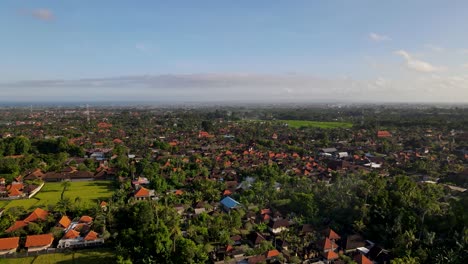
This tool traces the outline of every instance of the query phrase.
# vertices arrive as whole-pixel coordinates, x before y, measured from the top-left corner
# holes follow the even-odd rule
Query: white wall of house
[[[0,250],[0,255],[10,254],[11,253],[15,253],[17,249],[18,248],[12,248],[14,249],[4,250]]]
[[[28,252],[34,252],[44,250],[50,247],[52,245],[50,244],[47,245],[39,247],[30,247],[28,248]]]

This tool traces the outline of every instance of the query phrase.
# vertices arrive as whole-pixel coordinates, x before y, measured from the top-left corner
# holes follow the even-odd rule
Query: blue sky
[[[330,1],[221,1],[118,1],[74,1],[2,0],[0,4],[0,99],[17,101],[26,100],[61,100],[122,99],[141,100],[154,98],[172,100],[241,100],[254,97],[273,101],[292,100],[393,101],[423,101],[468,102],[468,2],[423,0],[403,1]]]

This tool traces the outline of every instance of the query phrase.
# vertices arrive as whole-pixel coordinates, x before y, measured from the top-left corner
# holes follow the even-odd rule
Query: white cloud
[[[420,72],[428,73],[441,71],[445,68],[441,67],[437,67],[427,62],[413,58],[411,54],[406,51],[402,50],[399,50],[394,52],[396,53],[394,54],[398,55],[402,57],[406,60],[406,64],[408,68],[419,72]]]
[[[468,75],[446,76],[433,74],[421,75],[404,79],[389,79],[381,77],[373,79],[361,80],[350,78],[319,78],[309,75],[293,74],[284,74],[209,73],[205,74],[179,74],[118,76],[110,78],[81,79],[71,80],[40,80],[0,83],[0,99],[11,101],[131,101],[143,101],[190,102],[222,102],[282,102],[286,101],[297,102],[468,102]],[[407,55],[411,58],[409,54],[402,52],[401,56]]]
[[[444,52],[445,50],[445,48],[438,46],[430,44],[426,44],[425,47],[430,50],[434,52]]]
[[[45,8],[39,8],[31,11],[30,14],[35,18],[39,20],[46,21],[50,21],[54,19],[55,17],[52,11],[52,10]]]
[[[374,34],[373,32],[369,34],[369,37],[372,41],[379,42],[391,40],[391,38],[390,37],[386,35],[382,35],[375,33]]]

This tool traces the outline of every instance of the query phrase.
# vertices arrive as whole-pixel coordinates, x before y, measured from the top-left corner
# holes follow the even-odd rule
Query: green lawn
[[[352,123],[348,122],[325,122],[317,121],[297,120],[279,120],[279,122],[286,123],[290,127],[294,128],[307,127],[313,127],[326,129],[341,128],[350,128],[352,127]]]
[[[101,200],[107,200],[112,196],[114,189],[113,185],[111,181],[83,181],[81,182],[71,182],[71,185],[65,193],[64,196],[69,198],[74,202],[76,197],[80,197],[82,206],[92,206]],[[4,206],[6,208],[17,206],[22,206],[28,209],[30,209],[41,206],[54,205],[60,198],[63,188],[60,182],[56,182],[52,183],[45,183],[44,187],[32,199],[14,200],[8,203],[0,203],[0,206]]]
[[[96,249],[94,250],[82,250],[74,252],[66,253],[47,254],[43,255],[22,258],[2,259],[0,257],[0,263],[13,264],[50,264],[54,263],[67,264],[81,264],[98,263],[100,264],[115,263],[114,255],[112,251],[108,249]]]

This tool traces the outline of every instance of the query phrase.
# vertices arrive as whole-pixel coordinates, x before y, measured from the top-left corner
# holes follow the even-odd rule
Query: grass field
[[[326,129],[341,128],[350,128],[352,127],[352,123],[346,122],[323,122],[317,121],[297,120],[280,120],[278,121],[283,123],[288,124],[288,126],[293,128],[308,127],[313,127]]]
[[[55,263],[66,264],[81,264],[98,263],[100,264],[115,263],[114,255],[112,251],[108,249],[99,249],[95,250],[82,250],[74,252],[66,253],[45,254],[45,255],[34,256],[22,258],[8,259],[0,259],[0,263],[11,264],[51,264]]]
[[[74,202],[76,197],[80,197],[82,206],[89,207],[94,205],[101,200],[106,200],[112,196],[114,189],[113,185],[111,181],[83,181],[81,182],[71,182],[71,184],[67,191],[65,192],[64,197],[70,198]],[[30,199],[7,201],[0,201],[0,206],[3,207],[8,208],[16,206],[22,206],[27,209],[30,209],[41,206],[54,205],[60,198],[63,188],[60,182],[55,182],[53,183],[45,183],[44,187],[34,197]]]

